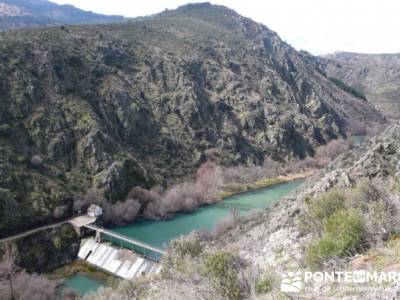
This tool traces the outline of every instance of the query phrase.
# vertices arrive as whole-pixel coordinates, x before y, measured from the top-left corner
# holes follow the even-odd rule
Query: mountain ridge
[[[50,1],[44,0],[2,0],[0,3],[0,31],[4,31],[25,28],[30,28],[71,24],[82,24],[101,23],[120,22],[126,20],[123,16],[110,16],[99,14],[89,11],[85,11],[77,8],[71,5],[59,5]]]

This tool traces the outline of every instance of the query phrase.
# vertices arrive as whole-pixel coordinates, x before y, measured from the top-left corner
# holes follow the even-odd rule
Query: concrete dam
[[[83,240],[82,242],[78,257],[99,268],[125,279],[134,279],[135,277],[157,275],[161,270],[161,264],[155,261],[143,257],[127,249],[115,247],[111,244],[101,242],[97,242],[94,238]]]

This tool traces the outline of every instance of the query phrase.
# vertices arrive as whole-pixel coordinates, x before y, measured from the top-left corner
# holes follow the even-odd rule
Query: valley
[[[328,289],[330,298],[358,297],[380,300],[379,292],[343,292],[341,284],[310,282],[311,290],[301,289],[294,294],[283,291],[280,283],[282,274],[323,270],[399,270],[400,152],[397,54],[362,54],[343,52],[320,56],[297,50],[269,28],[224,6],[207,3],[188,4],[146,17],[130,18],[102,15],[43,0],[0,1],[0,172],[0,298],[18,300],[82,299],[87,300],[124,299],[294,299],[322,299]],[[397,298],[397,290],[386,293],[387,299]]]

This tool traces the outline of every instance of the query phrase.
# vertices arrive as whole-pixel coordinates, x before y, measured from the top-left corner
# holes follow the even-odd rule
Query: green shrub
[[[273,278],[272,278],[268,276],[265,277],[256,283],[255,288],[256,293],[259,294],[266,294],[272,291],[274,283],[274,282]]]
[[[333,191],[325,195],[319,199],[306,199],[307,206],[307,210],[302,216],[300,222],[300,230],[304,233],[315,233],[318,235],[322,235],[324,230],[324,224],[325,220],[336,212],[345,208],[345,203],[346,199],[343,193],[337,191]]]
[[[211,255],[206,259],[205,264],[205,271],[206,275],[210,277],[216,284],[221,290],[224,296],[228,299],[235,300],[242,299],[241,292],[237,275],[238,273],[238,266],[235,258],[231,253],[227,252],[218,252]]]
[[[340,210],[325,220],[325,233],[323,237],[311,245],[308,251],[306,259],[310,267],[313,268],[321,267],[327,260],[337,257],[345,257],[353,254],[362,248],[365,234],[364,225],[362,218],[358,212],[354,210]]]
[[[348,85],[342,81],[336,78],[330,77],[330,81],[332,82],[341,89],[348,93],[349,93],[358,98],[365,100],[367,100],[367,99],[364,93],[353,87]]]
[[[310,206],[310,211],[314,217],[315,217],[320,220],[324,220],[326,218],[330,216],[339,210],[344,208],[345,197],[342,193],[335,191],[332,192],[327,194],[317,201],[313,202]]]
[[[308,266],[312,268],[312,269],[316,269],[323,265],[323,263],[336,256],[335,244],[334,241],[327,237],[325,237],[312,244],[309,248],[307,254],[306,259]]]

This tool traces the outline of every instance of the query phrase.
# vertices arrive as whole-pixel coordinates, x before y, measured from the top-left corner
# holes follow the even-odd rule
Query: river
[[[105,282],[95,277],[90,274],[82,273],[78,273],[73,275],[64,280],[61,286],[58,287],[58,292],[62,295],[63,291],[70,288],[74,290],[79,294],[82,295],[97,291],[100,287],[104,287],[106,284]]]
[[[302,184],[303,180],[297,180],[253,191],[243,193],[229,197],[215,204],[201,207],[190,213],[180,214],[171,219],[163,221],[153,221],[145,220],[137,221],[129,225],[113,228],[114,231],[159,247],[165,248],[171,240],[178,237],[189,233],[194,230],[205,229],[211,231],[219,220],[225,217],[229,214],[232,207],[237,207],[242,214],[247,213],[253,210],[267,207],[273,204],[281,198]]]
[[[217,222],[228,215],[232,207],[237,207],[242,215],[254,210],[269,207],[280,199],[294,190],[302,184],[304,180],[296,180],[290,182],[279,184],[269,187],[243,193],[228,197],[215,204],[201,207],[190,213],[180,214],[169,220],[157,221],[140,220],[126,226],[113,228],[112,230],[159,247],[165,248],[171,240],[178,237],[189,233],[194,230],[205,229],[211,231]],[[78,273],[66,279],[59,289],[60,292],[67,288],[72,288],[81,294],[85,294],[96,290],[100,287],[104,286],[104,283],[96,279],[85,274]]]
[[[216,222],[229,214],[231,208],[235,207],[239,208],[241,213],[246,213],[252,210],[268,207],[293,190],[302,184],[304,180],[297,180],[236,195],[227,198],[213,205],[201,207],[191,213],[179,214],[173,219],[162,221],[153,221],[145,220],[137,221],[129,225],[115,228],[112,230],[119,233],[148,243],[163,248],[167,246],[170,240],[195,230],[203,229],[212,230]],[[366,135],[353,135],[351,137],[355,147],[360,145],[365,141]]]
[[[207,206],[201,207],[190,213],[180,214],[169,220],[158,221],[140,220],[129,225],[113,228],[114,231],[162,248],[165,248],[171,240],[178,237],[189,233],[194,230],[205,229],[211,231],[217,222],[228,215],[232,207],[237,207],[242,215],[254,210],[269,207],[302,184],[304,180],[297,180],[272,186],[231,196],[215,204]],[[61,291],[66,288],[73,288],[81,294],[85,294],[96,290],[100,287],[105,286],[103,282],[86,274],[78,273],[66,279],[60,288]],[[352,140],[357,147],[365,141],[366,135],[353,135]]]

